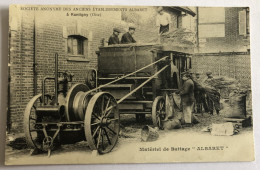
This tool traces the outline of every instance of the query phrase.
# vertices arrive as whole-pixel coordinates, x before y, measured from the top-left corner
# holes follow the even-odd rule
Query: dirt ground
[[[153,147],[158,146],[158,147],[173,146],[184,146],[184,144],[178,142],[190,136],[193,136],[192,140],[195,146],[202,146],[209,145],[208,141],[213,141],[211,146],[222,145],[224,146],[229,143],[234,143],[235,141],[253,138],[253,134],[252,127],[245,128],[241,128],[239,133],[231,137],[229,136],[214,136],[210,135],[210,132],[201,132],[202,129],[214,123],[221,123],[225,122],[223,117],[225,110],[222,110],[219,115],[214,114],[213,116],[207,113],[197,116],[200,122],[192,127],[186,127],[179,129],[174,129],[169,131],[163,130],[159,130],[159,139],[154,142],[141,142],[141,128],[147,125],[152,126],[151,114],[146,116],[146,121],[142,123],[137,123],[134,115],[121,115],[121,130],[118,143],[111,153],[103,155],[96,155],[90,150],[86,141],[79,142],[75,144],[62,145],[58,150],[53,151],[51,156],[49,159],[46,153],[32,156],[30,156],[30,150],[26,147],[23,134],[14,135],[7,135],[6,156],[5,154],[6,164],[63,164],[70,163],[75,164],[98,163],[115,163],[119,162],[123,163],[128,162],[146,162],[145,160],[139,159],[137,160],[135,156],[138,152],[141,156],[145,152],[140,152],[140,147]],[[178,157],[172,160],[163,159],[159,162],[169,162],[188,161],[189,157]],[[156,162],[160,160],[160,157],[153,160],[157,155],[148,160],[152,162]],[[16,144],[10,145],[10,140],[12,140],[16,138]],[[250,146],[254,144],[244,142]],[[190,143],[186,143],[185,145],[190,145]],[[222,141],[216,143],[217,140]],[[188,139],[183,141],[189,141]],[[145,156],[147,156],[146,152]]]

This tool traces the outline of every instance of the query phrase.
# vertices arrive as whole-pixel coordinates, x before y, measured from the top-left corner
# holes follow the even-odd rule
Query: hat
[[[129,26],[129,29],[131,29],[135,30],[136,28],[133,26]]]
[[[190,72],[188,71],[184,71],[186,72],[182,72],[181,75],[181,76],[185,76],[189,77],[190,76]]]
[[[212,74],[212,72],[206,72],[206,76],[207,74],[208,76]]]
[[[134,23],[129,23],[128,28],[130,29],[134,29],[135,31],[136,28]]]
[[[113,31],[116,32],[120,33],[121,31],[117,28],[113,28]]]
[[[163,10],[163,7],[158,7],[157,12],[159,12]]]

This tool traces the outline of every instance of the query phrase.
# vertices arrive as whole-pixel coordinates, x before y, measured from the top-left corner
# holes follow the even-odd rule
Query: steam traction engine
[[[91,150],[96,150],[100,153],[106,153],[111,151],[115,145],[118,139],[119,127],[119,114],[117,102],[111,94],[106,92],[99,92],[95,90],[90,90],[88,86],[84,84],[74,84],[68,91],[67,88],[68,84],[72,79],[72,75],[67,73],[58,73],[58,56],[56,53],[55,58],[55,77],[45,77],[42,83],[42,93],[35,96],[30,100],[26,107],[24,117],[24,130],[28,146],[38,151],[44,151],[50,153],[53,148],[62,144],[79,142],[86,139]],[[53,96],[45,93],[45,85],[46,81],[54,81],[55,91],[55,95]]]

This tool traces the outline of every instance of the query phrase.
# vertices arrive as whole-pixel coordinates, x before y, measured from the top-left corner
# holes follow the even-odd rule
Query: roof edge
[[[192,11],[192,10],[187,7],[170,7],[170,8],[181,11],[185,12],[189,14],[194,17],[196,14],[196,13]]]

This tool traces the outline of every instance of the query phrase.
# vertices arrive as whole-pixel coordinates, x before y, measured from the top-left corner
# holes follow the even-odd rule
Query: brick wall
[[[21,130],[21,121],[23,118],[24,107],[28,101],[28,96],[33,96],[33,74],[32,70],[34,45],[33,44],[33,17],[27,14],[23,14],[17,19],[16,24],[16,28],[14,31],[11,27],[10,48],[10,78],[11,76],[10,83],[10,117],[12,129]]]
[[[200,72],[204,77],[208,71],[212,72],[213,76],[225,76],[229,77],[234,78],[242,85],[246,86],[251,87],[251,75],[250,58],[250,54],[246,53],[214,53],[208,54],[210,53],[207,53],[203,54],[197,54],[193,56],[192,61],[192,69],[196,72]]]

